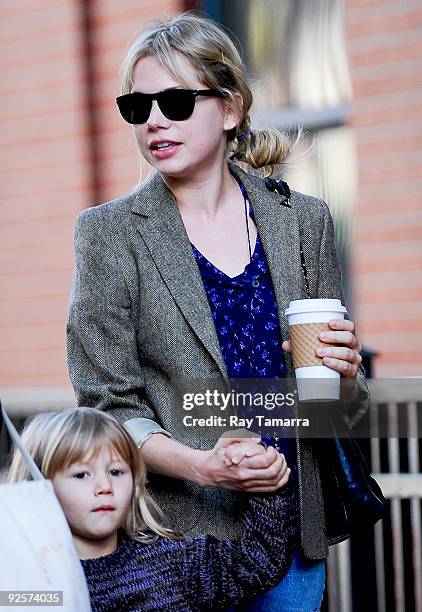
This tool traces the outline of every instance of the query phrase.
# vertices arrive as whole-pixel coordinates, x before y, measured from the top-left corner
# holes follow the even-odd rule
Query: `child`
[[[67,518],[87,580],[93,611],[165,610],[174,612],[207,609],[220,609],[237,604],[240,600],[263,592],[281,579],[289,568],[292,549],[297,541],[291,487],[289,483],[275,494],[251,496],[243,516],[243,529],[240,541],[220,541],[209,535],[183,538],[160,524],[158,510],[145,488],[146,472],[139,451],[130,436],[119,423],[106,413],[90,408],[76,408],[65,411],[39,414],[28,422],[22,434],[22,442],[31,454],[45,477],[50,479]],[[8,480],[15,481],[31,478],[19,452],[15,451]]]

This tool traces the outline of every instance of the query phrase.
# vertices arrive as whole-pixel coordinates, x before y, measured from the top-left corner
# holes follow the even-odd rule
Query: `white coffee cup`
[[[343,319],[347,311],[339,299],[321,299],[304,299],[291,301],[285,312],[288,319],[292,344],[293,359],[298,388],[299,399],[303,401],[318,400],[338,400],[340,396],[340,373],[322,364],[322,359],[315,354],[316,348],[327,346],[327,343],[322,343],[318,337],[321,331],[329,330],[328,321],[335,319]]]

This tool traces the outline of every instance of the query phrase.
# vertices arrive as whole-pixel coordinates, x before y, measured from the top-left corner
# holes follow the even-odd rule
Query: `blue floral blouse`
[[[276,302],[269,269],[262,243],[258,234],[251,260],[243,272],[235,277],[229,277],[208,260],[193,244],[192,247],[204,284],[229,379],[275,379],[285,377],[286,370]],[[262,438],[285,454],[293,475],[295,460],[295,449],[294,440],[283,438],[274,443],[267,430]],[[253,221],[254,216],[243,184],[238,184],[249,207],[249,215]],[[264,412],[261,407],[258,412]],[[270,387],[265,388],[270,391]]]
[[[229,378],[273,378],[285,376],[285,370],[277,308],[268,266],[260,239],[258,234],[251,261],[242,273],[232,278],[228,276],[209,261],[192,245],[207,294],[222,353]]]

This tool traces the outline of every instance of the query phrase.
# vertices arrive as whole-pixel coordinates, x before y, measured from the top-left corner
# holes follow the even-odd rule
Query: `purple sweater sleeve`
[[[289,483],[276,494],[256,496],[251,496],[243,520],[242,536],[239,540],[220,540],[208,535],[186,539],[184,549],[183,570],[185,595],[196,611],[205,608],[228,607],[234,605],[242,599],[254,596],[266,591],[280,581],[287,572],[291,563],[291,552],[297,541],[296,514],[293,503],[292,485]]]

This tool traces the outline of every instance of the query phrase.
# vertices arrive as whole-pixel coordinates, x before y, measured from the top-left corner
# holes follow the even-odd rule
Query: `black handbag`
[[[342,437],[336,435],[333,423],[333,437],[320,441],[319,458],[321,480],[325,509],[326,531],[327,536],[337,542],[345,539],[359,529],[372,526],[383,517],[386,501],[376,480],[371,476],[368,466],[356,440],[342,431]]]
[[[332,437],[320,441],[318,452],[321,480],[325,512],[326,534],[333,544],[348,538],[355,530],[372,526],[382,518],[386,507],[386,500],[376,480],[372,477],[363,455],[356,441],[345,428],[345,424],[336,427],[333,416],[330,420],[332,432]],[[300,245],[301,265],[307,294],[310,298],[308,275],[302,244]]]

